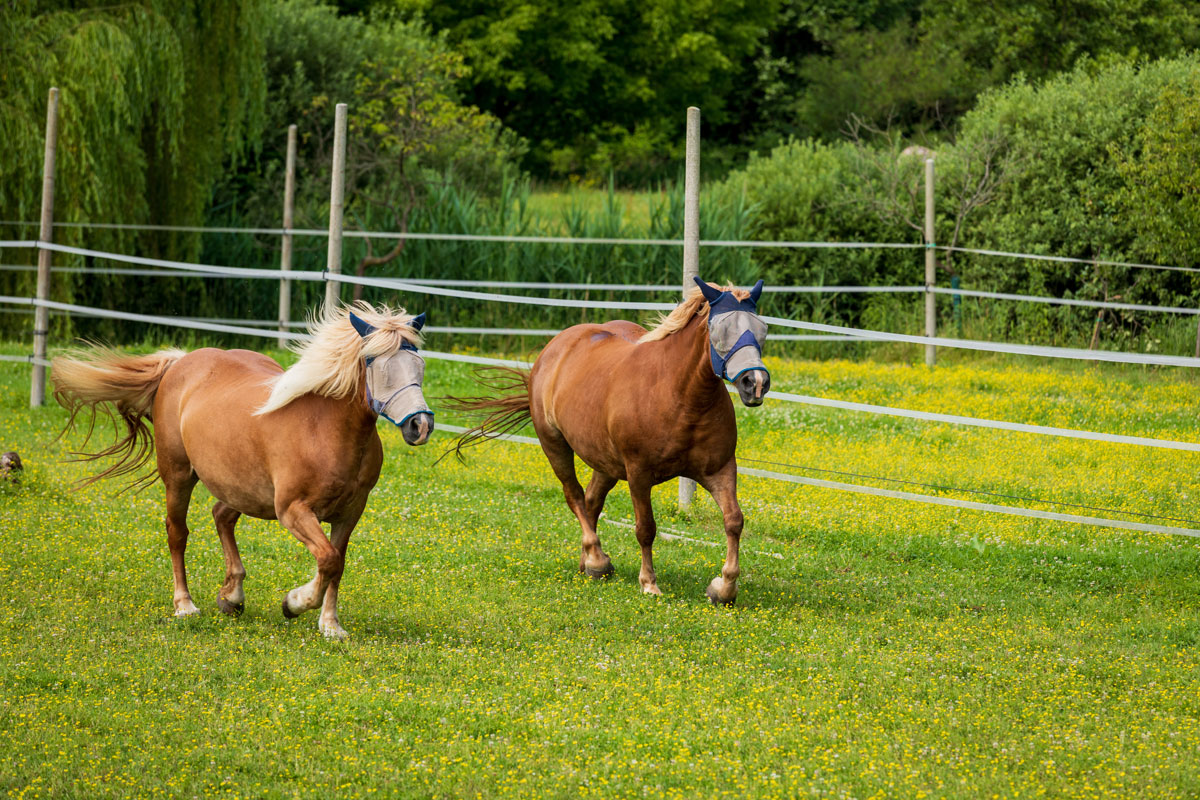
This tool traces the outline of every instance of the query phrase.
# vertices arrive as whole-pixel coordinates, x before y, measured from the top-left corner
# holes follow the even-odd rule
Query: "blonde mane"
[[[311,339],[296,348],[299,358],[295,364],[270,382],[272,390],[266,403],[254,413],[260,415],[282,408],[304,394],[312,393],[343,400],[356,390],[364,374],[364,358],[381,356],[397,351],[405,341],[417,347],[422,341],[421,334],[410,326],[413,317],[400,308],[392,309],[385,305],[376,308],[363,300],[351,305],[325,309],[319,317],[313,315],[308,326]],[[351,311],[377,330],[362,338],[352,325],[348,316]]]
[[[638,343],[658,341],[685,328],[694,316],[704,317],[708,311],[708,305],[698,286],[688,291],[683,302],[669,313],[662,314],[656,322],[655,327],[639,338]],[[737,300],[746,300],[749,296],[749,292],[731,285],[720,286],[709,282],[709,285],[723,292],[727,291],[732,293]],[[702,324],[706,324],[706,318]]]

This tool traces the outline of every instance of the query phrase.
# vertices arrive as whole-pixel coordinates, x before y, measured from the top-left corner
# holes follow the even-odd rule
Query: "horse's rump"
[[[98,451],[73,453],[79,461],[91,461],[116,455],[117,460],[101,473],[82,480],[81,485],[88,485],[104,478],[128,475],[141,469],[154,453],[152,433],[146,422],[151,419],[154,398],[163,377],[171,365],[187,354],[183,351],[173,349],[142,356],[126,356],[104,347],[95,347],[89,350],[81,350],[53,359],[51,375],[55,398],[70,414],[63,433],[73,429],[80,411],[90,411],[84,446],[88,444],[94,431],[97,414],[101,412],[115,421],[118,417],[126,430],[113,444]],[[143,488],[154,480],[154,470],[133,479],[129,488]]]

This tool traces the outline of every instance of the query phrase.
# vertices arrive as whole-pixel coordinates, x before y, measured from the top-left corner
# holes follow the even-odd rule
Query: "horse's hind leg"
[[[591,512],[587,497],[575,474],[574,452],[557,432],[545,432],[538,430],[539,440],[554,472],[562,484],[566,502],[579,521],[582,531],[580,571],[594,578],[605,578],[613,573],[612,561],[602,550],[596,527],[596,521]],[[601,491],[606,477],[597,479],[598,473],[594,473],[589,488],[590,493],[595,487],[596,518],[610,487]]]
[[[602,512],[607,496],[618,481],[617,479],[598,471],[594,471],[585,492],[585,507],[588,524],[595,535],[595,547],[598,551],[600,547],[598,536],[598,520]],[[581,558],[580,571],[586,571],[586,560],[588,555],[586,529],[585,530]],[[611,574],[611,560],[607,571]]]
[[[639,582],[645,594],[662,595],[656,583],[656,575],[653,565],[652,545],[656,537],[656,527],[651,500],[652,484],[640,480],[631,473],[629,484],[631,498],[633,502],[635,515],[635,532],[641,551],[641,568],[639,574]]]
[[[234,534],[236,524],[241,515],[238,511],[222,502],[218,502],[213,507],[212,512],[223,551],[226,569],[224,582],[218,593],[217,604],[220,612],[233,616],[240,615],[244,608],[244,593],[243,584],[245,572]]]
[[[699,482],[714,498],[722,512],[727,540],[727,554],[721,575],[715,578],[706,589],[706,593],[713,605],[733,605],[737,595],[737,579],[739,575],[739,548],[744,519],[736,494],[737,473],[735,459],[731,460],[716,473]]]
[[[294,588],[284,596],[282,607],[285,617],[292,618],[308,610],[316,608],[322,604],[329,582],[340,577],[344,564],[343,556],[329,543],[315,514],[302,502],[292,502],[278,514],[279,520],[299,540],[307,547],[317,562],[317,573],[310,582]]]
[[[164,480],[166,501],[166,527],[173,572],[174,586],[173,602],[176,616],[181,617],[199,613],[199,609],[194,604],[187,585],[184,555],[189,534],[187,523],[187,513],[191,495],[197,479],[189,467],[185,473],[181,470],[177,476],[159,469]]]

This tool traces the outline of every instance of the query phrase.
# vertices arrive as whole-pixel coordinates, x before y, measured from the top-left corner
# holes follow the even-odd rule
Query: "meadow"
[[[622,484],[612,493],[600,531],[617,573],[602,583],[577,575],[579,530],[538,447],[499,442],[438,462],[449,435],[415,449],[383,425],[386,467],[350,546],[339,606],[348,642],[324,641],[313,613],[288,621],[279,614],[280,594],[311,575],[312,558],[278,523],[243,519],[237,531],[248,575],[244,616],[224,618],[214,606],[224,569],[205,491],[198,487],[190,515],[189,579],[201,616],[174,620],[160,485],[135,495],[108,484],[72,490],[87,468],[64,460],[81,437],[55,441],[65,415],[56,407],[28,410],[28,367],[0,362],[0,450],[17,449],[27,465],[20,483],[0,482],[0,791],[9,797],[963,797],[1190,797],[1200,790],[1200,541],[981,513],[743,477],[739,489],[746,518],[739,599],[733,609],[711,607],[702,593],[725,554],[718,511],[707,495],[681,513],[672,483],[657,489],[659,599],[639,594],[631,506]],[[739,462],[746,466],[1028,507],[1141,520],[1153,514],[1193,528],[1197,454],[949,426],[769,401],[761,409],[739,409]],[[1187,372],[995,359],[947,361],[932,370],[914,363],[768,359],[776,390],[1046,425],[1200,441],[1195,379]],[[429,362],[426,397],[470,390],[470,370],[460,363]],[[905,485],[898,480],[998,493],[1000,497]]]

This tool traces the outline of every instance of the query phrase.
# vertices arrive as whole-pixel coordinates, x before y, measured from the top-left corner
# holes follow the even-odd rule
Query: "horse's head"
[[[425,364],[415,345],[403,340],[398,350],[365,358],[367,395],[371,410],[400,427],[404,440],[410,445],[421,445],[427,441],[434,428],[434,416],[423,396],[422,388]],[[351,312],[350,320],[356,331],[365,338],[377,329]],[[423,327],[425,316],[423,312],[411,320],[411,326],[418,331]]]
[[[708,324],[711,362],[714,373],[735,386],[744,405],[753,407],[761,405],[770,387],[770,376],[762,360],[762,346],[766,338],[767,326],[757,315],[757,302],[763,289],[763,281],[759,280],[744,299],[738,299],[732,292],[716,289],[698,277],[694,277],[709,306]]]

